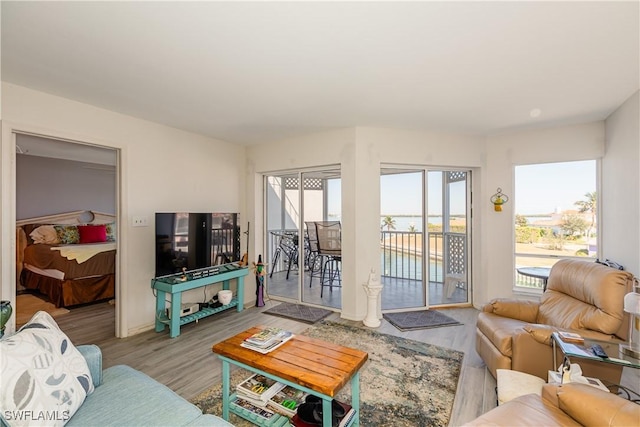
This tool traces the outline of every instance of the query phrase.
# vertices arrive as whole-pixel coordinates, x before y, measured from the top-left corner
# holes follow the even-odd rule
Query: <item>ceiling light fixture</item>
[[[539,108],[535,108],[530,111],[530,117],[533,118],[537,118],[541,115],[541,111]]]

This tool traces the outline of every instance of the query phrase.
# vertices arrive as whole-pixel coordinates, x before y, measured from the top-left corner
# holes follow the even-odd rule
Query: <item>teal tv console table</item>
[[[155,332],[163,332],[168,325],[171,339],[180,335],[180,326],[220,312],[236,306],[238,312],[243,311],[244,293],[244,278],[248,273],[248,268],[231,265],[222,265],[217,267],[180,274],[159,277],[151,280],[151,287],[156,291],[156,307]],[[237,280],[237,290],[236,295],[229,304],[214,308],[206,307],[195,313],[180,317],[182,298],[182,292],[221,282],[224,290],[228,290],[231,278]],[[170,309],[170,316],[167,316],[165,307],[167,294],[171,294]]]

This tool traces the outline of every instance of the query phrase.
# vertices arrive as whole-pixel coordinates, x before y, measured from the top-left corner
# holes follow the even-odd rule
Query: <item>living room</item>
[[[3,2],[2,159],[2,299],[15,300],[15,230],[14,179],[15,133],[33,134],[113,148],[119,151],[119,223],[116,337],[131,337],[153,328],[155,302],[148,283],[153,275],[153,227],[132,227],[133,216],[152,217],[155,211],[238,211],[251,226],[249,254],[258,254],[264,246],[262,175],[270,172],[328,165],[340,165],[343,183],[343,278],[345,285],[341,319],[361,322],[368,308],[362,284],[366,283],[371,268],[379,263],[379,208],[379,184],[381,164],[421,164],[471,168],[474,174],[473,188],[474,200],[472,255],[474,291],[473,306],[477,308],[494,297],[513,297],[513,233],[512,204],[506,204],[502,213],[495,212],[489,200],[497,187],[513,195],[513,165],[592,159],[600,159],[602,258],[614,259],[636,275],[640,270],[640,232],[638,120],[638,65],[637,38],[621,43],[618,38],[603,44],[597,54],[578,53],[585,69],[567,67],[561,78],[551,78],[555,71],[544,74],[541,82],[524,73],[515,78],[495,77],[506,85],[480,80],[477,84],[491,86],[483,98],[474,100],[461,96],[469,87],[451,86],[451,101],[431,108],[433,118],[423,117],[428,125],[418,128],[399,119],[323,122],[323,113],[309,106],[309,115],[318,119],[303,127],[306,117],[299,117],[300,134],[290,127],[286,115],[272,119],[282,132],[271,134],[272,128],[252,140],[238,136],[238,143],[224,137],[229,128],[242,128],[242,123],[230,121],[225,127],[226,106],[215,97],[223,92],[209,91],[197,102],[188,98],[194,88],[182,89],[186,77],[169,76],[179,84],[156,87],[145,112],[138,105],[119,110],[113,99],[127,75],[135,81],[126,89],[149,83],[157,72],[175,67],[165,59],[159,64],[146,58],[123,74],[98,64],[100,71],[88,78],[90,87],[103,89],[101,100],[81,95],[82,80],[71,74],[72,90],[65,92],[68,81],[60,81],[58,88],[45,81],[29,81],[29,73],[17,66],[19,56],[35,74],[44,58],[26,40],[15,41],[22,34],[4,20],[34,24],[28,16],[57,15]],[[510,94],[524,99],[519,121],[503,122],[504,130],[485,132],[465,131],[439,120],[438,110],[457,110],[453,104],[468,103],[460,114],[471,119],[479,112],[494,109],[491,103]],[[533,90],[551,97],[548,89],[543,90],[545,80],[566,85],[570,95],[598,87],[592,105],[580,98],[585,107],[553,112],[558,99],[533,96],[527,86],[537,82]],[[163,122],[153,114],[156,109],[166,115],[177,106],[195,116],[201,111],[221,122],[218,134],[204,132],[188,120]],[[592,28],[603,27],[592,15],[612,13],[608,26],[637,29],[637,3],[631,3],[632,14],[621,5],[622,10],[589,12]],[[318,104],[329,110],[342,101],[326,100],[319,89],[291,99],[286,111],[294,113],[302,98],[318,97]],[[95,55],[115,57],[127,44],[117,45],[118,33],[110,43],[94,40]],[[62,53],[87,29],[80,26],[49,50]],[[244,101],[260,111],[270,111],[268,97]],[[603,65],[604,78],[588,73],[606,54],[610,63]],[[534,122],[529,111],[544,101],[542,118]],[[576,83],[569,77],[583,72],[593,80]],[[456,83],[475,80],[474,73],[457,70],[463,75]],[[494,58],[491,62],[497,70],[510,60]],[[402,109],[392,116],[419,115],[416,111]],[[75,64],[89,62],[89,57],[71,55]],[[258,119],[240,133],[265,126]],[[556,70],[558,55],[543,63]],[[514,66],[535,52],[513,58]],[[403,79],[402,74],[389,74],[394,81]],[[385,99],[368,102],[363,95],[362,103],[384,103]],[[82,24],[91,27],[95,15]],[[344,97],[359,97],[345,89]],[[182,59],[176,68],[188,69]],[[34,38],[33,44],[44,43],[43,38]],[[594,8],[606,7],[599,3],[591,3]],[[44,34],[57,33],[42,27]],[[249,291],[245,303],[253,302]],[[537,52],[537,63],[545,56]],[[613,45],[621,49],[616,56]]]

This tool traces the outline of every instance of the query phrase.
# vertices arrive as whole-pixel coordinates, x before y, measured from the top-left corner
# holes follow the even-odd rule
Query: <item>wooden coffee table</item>
[[[230,407],[231,398],[230,389],[230,364],[235,365],[278,381],[319,397],[323,399],[323,426],[331,426],[331,400],[350,380],[352,396],[351,406],[355,409],[355,415],[350,425],[359,426],[359,371],[367,360],[369,354],[359,350],[300,335],[296,335],[282,346],[266,355],[240,346],[243,340],[265,328],[264,326],[257,326],[214,345],[212,349],[222,361],[222,378],[223,418],[228,421],[230,409],[236,414],[251,421],[257,422],[245,416],[242,412]]]

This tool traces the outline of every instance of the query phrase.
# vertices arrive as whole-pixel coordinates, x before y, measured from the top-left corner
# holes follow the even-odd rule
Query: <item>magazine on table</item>
[[[274,327],[270,327],[259,332],[244,340],[243,345],[245,344],[254,348],[266,349],[272,347],[278,343],[285,342],[293,337],[293,333],[283,329]]]
[[[285,387],[285,384],[278,382],[263,375],[258,374],[254,374],[236,386],[237,393],[265,403],[279,391]]]
[[[276,340],[271,342],[268,346],[264,347],[256,346],[246,341],[241,343],[241,347],[253,350],[263,354],[267,354],[283,345],[293,337],[293,334],[281,340]]]
[[[265,347],[269,346],[272,342],[278,340],[282,340],[293,335],[290,331],[280,328],[270,327],[272,328],[266,328],[259,332],[252,335],[244,341],[257,347]]]
[[[565,342],[574,343],[584,343],[584,338],[578,334],[576,333],[568,332],[564,331],[560,331],[556,333],[560,339]]]
[[[290,386],[286,386],[275,394],[267,403],[267,407],[280,414],[289,417],[294,416],[299,405],[305,402],[305,398],[309,394]]]
[[[254,404],[243,398],[237,397],[233,402],[233,404],[243,409],[253,413],[264,420],[268,420],[277,414],[276,413],[266,408],[260,407]]]

